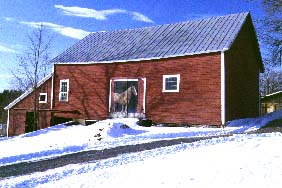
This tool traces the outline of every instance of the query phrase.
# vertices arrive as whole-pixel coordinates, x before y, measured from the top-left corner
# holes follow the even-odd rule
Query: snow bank
[[[107,119],[88,126],[79,125],[67,126],[62,124],[11,138],[2,138],[0,141],[0,147],[2,152],[0,152],[0,166],[27,161],[32,161],[45,159],[67,154],[90,150],[101,150],[121,146],[138,144],[167,139],[171,139],[193,137],[198,137],[213,136],[255,130],[265,125],[272,120],[282,118],[282,111],[278,111],[262,117],[250,119],[243,119],[230,122],[226,128],[214,128],[192,127],[188,128],[182,127],[163,127],[159,126],[147,127],[142,127],[137,125],[138,119],[134,118]]]
[[[18,162],[38,160],[53,157],[59,156],[63,154],[73,153],[99,147],[104,149],[108,144],[108,147],[115,147],[113,143],[106,142],[100,143],[101,140],[111,141],[113,138],[125,136],[127,134],[134,134],[138,133],[128,126],[136,126],[137,119],[127,119],[125,120],[121,119],[113,121],[109,120],[102,121],[96,124],[89,126],[78,125],[68,126],[62,124],[17,136],[0,140],[0,147],[2,152],[0,154],[0,166]],[[125,124],[120,122],[125,122],[127,126],[127,129],[119,125]]]
[[[33,132],[10,138],[7,138],[0,140],[0,147],[3,152],[0,152],[0,166],[27,161],[32,161],[45,159],[67,154],[90,150],[101,150],[103,149],[126,145],[131,145],[145,143],[159,140],[180,138],[187,137],[198,137],[225,134],[238,128],[230,128],[226,129],[218,128],[195,128],[173,127],[142,127],[137,125],[138,119],[132,118],[122,118],[120,119],[110,119],[98,122],[92,125],[87,126],[79,125],[67,126],[62,124]]]
[[[265,126],[270,122],[277,119],[282,119],[282,111],[280,110],[273,112],[260,117],[254,118],[249,118],[234,120],[227,123],[227,127],[236,127],[241,128],[236,131],[246,132],[253,131]]]

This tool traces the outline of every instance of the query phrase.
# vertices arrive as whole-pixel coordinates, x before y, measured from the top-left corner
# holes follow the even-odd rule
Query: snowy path
[[[119,146],[114,148],[110,148],[101,150],[95,150],[85,151],[77,153],[69,154],[54,158],[50,159],[32,162],[25,162],[4,166],[0,166],[0,179],[12,176],[24,175],[36,172],[42,172],[47,170],[65,166],[71,164],[87,163],[92,162],[96,162],[99,160],[115,157],[122,154],[138,152],[164,147],[176,145],[178,144],[189,143],[215,138],[233,136],[231,135],[222,135],[220,136],[216,136],[184,138],[168,140],[152,141],[154,142],[133,145]]]

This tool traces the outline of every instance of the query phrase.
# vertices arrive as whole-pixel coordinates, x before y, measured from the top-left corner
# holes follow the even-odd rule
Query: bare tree
[[[260,78],[260,92],[262,96],[276,92],[282,90],[282,72],[279,70],[274,69],[266,68],[264,73]]]
[[[265,73],[261,75],[260,80],[260,89],[261,95],[266,95],[278,91],[282,89],[281,73],[282,57],[282,0],[259,0],[264,10],[265,16],[259,19],[255,20],[256,29],[257,31],[259,40],[262,47],[263,53],[263,60],[265,67]],[[254,2],[254,0],[246,0],[250,2]]]
[[[266,15],[262,21],[262,25],[263,27],[261,30],[263,43],[265,44],[268,49],[269,53],[267,58],[274,66],[277,65],[281,66],[282,64],[282,0],[262,0],[262,4],[265,11]]]
[[[43,25],[41,24],[30,34],[27,35],[28,43],[26,51],[20,56],[18,56],[18,64],[17,69],[12,71],[16,85],[18,90],[25,91],[30,88],[33,88],[33,114],[34,112],[33,121],[33,129],[36,130],[38,123],[38,99],[37,84],[39,80],[46,76],[48,72],[51,68],[51,64],[49,62],[49,51],[51,47],[51,43],[52,39],[48,34]]]

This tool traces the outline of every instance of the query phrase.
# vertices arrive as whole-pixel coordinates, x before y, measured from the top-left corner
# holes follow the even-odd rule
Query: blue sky
[[[11,71],[14,67],[18,56],[23,53],[27,47],[27,35],[41,23],[47,28],[48,32],[53,38],[52,48],[50,50],[51,56],[54,57],[76,42],[84,37],[90,32],[144,27],[168,23],[172,23],[226,14],[250,11],[254,20],[262,16],[263,12],[258,0],[251,1],[245,0],[71,0],[0,0],[0,92],[4,89],[10,89]]]

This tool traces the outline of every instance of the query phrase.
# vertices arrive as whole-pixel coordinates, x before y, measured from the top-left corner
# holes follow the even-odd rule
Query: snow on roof
[[[227,127],[237,127],[241,129],[241,131],[245,132],[249,132],[255,130],[256,130],[267,125],[270,122],[277,119],[282,119],[282,110],[278,110],[271,113],[268,113],[263,116],[262,116],[255,118],[247,118],[235,120],[228,122],[227,123]]]
[[[20,96],[17,98],[4,108],[5,110],[9,110],[11,108],[19,102],[30,94],[31,94],[34,89],[32,88],[29,89]],[[49,79],[53,76],[53,73],[51,73],[49,74],[41,80],[38,82],[37,87],[39,87]]]
[[[273,93],[260,97],[263,98],[269,97],[282,93],[282,91],[278,91]]]

